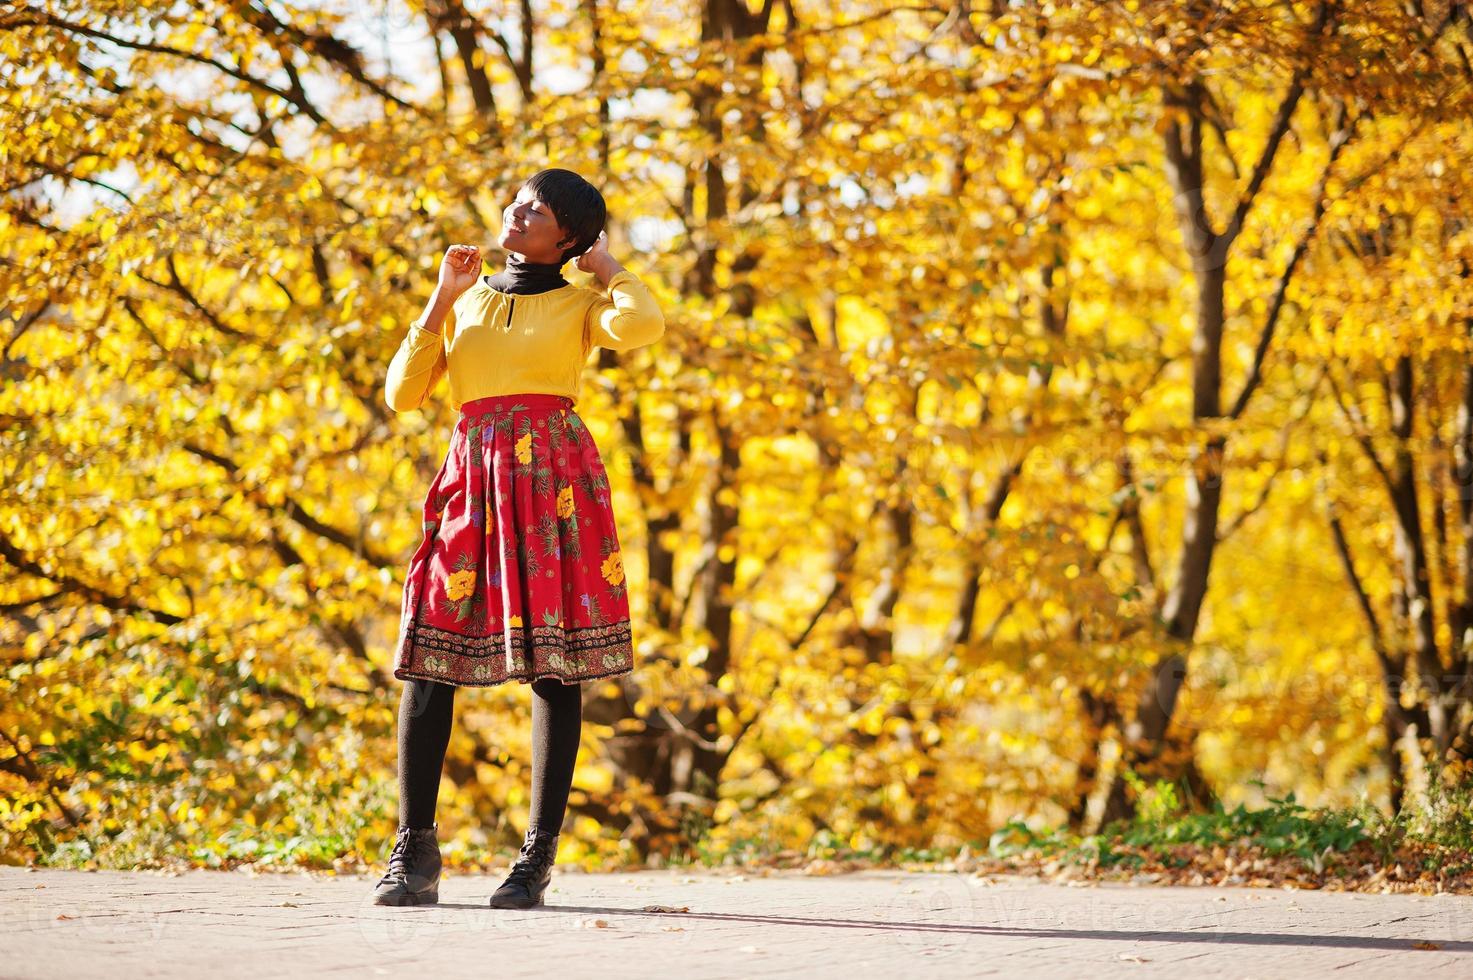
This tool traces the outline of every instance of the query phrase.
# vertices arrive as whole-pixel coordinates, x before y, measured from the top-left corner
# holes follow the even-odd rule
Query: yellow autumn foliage
[[[607,459],[623,549],[598,560],[635,606],[635,674],[589,687],[568,838],[588,865],[829,839],[867,850],[980,842],[1015,816],[1085,828],[1140,804],[1123,773],[1178,783],[1191,808],[1294,792],[1309,802],[1400,804],[1422,762],[1454,779],[1473,755],[1473,371],[1473,186],[1466,20],[1400,2],[1211,4],[1205,17],[1171,2],[919,6],[691,0],[647,19],[641,7],[533,2],[530,54],[479,23],[481,46],[354,48],[347,19],[310,6],[143,3],[21,5],[0,33],[0,178],[2,501],[0,505],[0,860],[86,863],[279,861],[351,866],[376,860],[396,821],[394,649],[405,565],[423,532],[419,510],[455,415],[442,387],[418,414],[387,409],[382,375],[451,242],[492,243],[501,204],[537,168],[569,166],[604,189],[613,252],[658,291],[669,327],[658,345],[591,358],[579,407]],[[476,851],[516,844],[526,820],[528,694],[514,685],[464,693],[440,799],[445,828]],[[385,14],[417,36],[448,29],[409,4]]]

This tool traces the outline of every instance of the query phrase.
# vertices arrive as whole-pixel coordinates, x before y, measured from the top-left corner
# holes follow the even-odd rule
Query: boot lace
[[[399,828],[388,864],[388,868],[383,881],[395,880],[406,884],[410,867],[421,855],[427,856],[437,848],[426,833],[416,833],[410,828]]]
[[[522,846],[519,858],[507,876],[507,883],[515,882],[529,888],[539,880],[542,874],[551,863],[555,838],[537,837]]]

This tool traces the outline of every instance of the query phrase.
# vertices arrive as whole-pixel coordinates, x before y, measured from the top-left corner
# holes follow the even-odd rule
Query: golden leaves
[[[1196,63],[1212,65],[1228,149],[1204,173],[1209,214],[1227,215],[1277,108],[1288,45],[1260,23],[1189,59],[1203,32],[1160,3],[1056,5],[1043,32],[1018,9],[927,45],[888,18],[838,32],[823,20],[746,42],[804,54],[802,88],[783,51],[743,66],[719,43],[692,54],[697,25],[609,10],[605,36],[635,52],[585,91],[553,94],[538,78],[532,106],[444,119],[432,92],[408,115],[353,84],[317,127],[303,106],[225,78],[188,100],[159,87],[112,93],[113,68],[83,78],[57,58],[42,81],[0,96],[12,186],[70,187],[75,222],[12,200],[1,214],[10,375],[0,392],[11,495],[0,534],[32,564],[5,581],[4,603],[55,604],[12,649],[4,720],[50,747],[69,730],[129,768],[171,764],[150,732],[201,739],[175,785],[209,804],[117,810],[146,834],[216,839],[238,818],[258,828],[311,812],[352,848],[368,848],[374,825],[333,825],[349,811],[381,817],[391,709],[378,698],[403,580],[393,557],[413,549],[442,430],[432,419],[386,425],[376,401],[387,336],[431,285],[438,240],[475,232],[505,186],[560,157],[601,185],[629,252],[667,293],[672,335],[610,369],[588,391],[616,447],[638,431],[646,481],[616,470],[634,541],[679,572],[650,588],[680,615],[659,623],[656,600],[631,595],[646,636],[631,715],[601,729],[638,737],[711,703],[715,738],[746,732],[715,787],[729,805],[711,835],[811,839],[820,816],[846,842],[878,823],[900,839],[944,822],[984,821],[977,799],[1066,799],[1074,761],[1093,749],[1074,700],[1080,690],[1128,692],[1164,642],[1151,631],[1161,592],[1139,578],[1179,547],[1184,475],[1224,476],[1224,519],[1267,502],[1214,559],[1204,688],[1188,693],[1209,769],[1230,786],[1288,745],[1281,731],[1317,731],[1297,772],[1329,793],[1374,762],[1363,719],[1381,710],[1373,665],[1317,508],[1320,475],[1358,519],[1357,553],[1381,602],[1395,584],[1387,506],[1333,400],[1299,408],[1321,367],[1344,371],[1378,448],[1405,445],[1420,466],[1437,460],[1426,432],[1393,444],[1376,378],[1406,355],[1431,385],[1416,418],[1450,418],[1471,299],[1457,260],[1465,251],[1467,120],[1410,118],[1415,96],[1361,72],[1353,83],[1370,132],[1329,176],[1325,220],[1290,284],[1259,407],[1241,419],[1192,419],[1196,298],[1156,128],[1193,117],[1155,104],[1164,78]],[[1321,121],[1305,105],[1230,257],[1223,385],[1236,392],[1304,220],[1326,155]],[[226,15],[217,19],[243,70],[269,82],[275,53]],[[483,765],[453,805],[510,799],[511,778]],[[618,813],[625,780],[600,767],[579,782]],[[556,25],[548,58],[585,57],[586,33]],[[191,50],[212,42],[201,19],[172,28],[171,42]],[[313,765],[272,772],[261,762],[308,743]],[[600,563],[606,581],[628,583],[622,552]],[[739,518],[717,538],[708,527],[714,504]],[[143,714],[109,729],[111,697]],[[1213,435],[1228,439],[1227,455],[1203,460],[1198,449]],[[971,635],[948,639],[970,595]],[[1324,475],[1302,447],[1323,446],[1333,469]],[[602,133],[597,95],[620,107]],[[782,805],[748,812],[750,799],[776,792]],[[452,113],[471,104],[452,71]],[[708,610],[730,612],[730,632],[712,630]],[[707,586],[713,566],[728,565],[736,580]],[[1453,628],[1439,619],[1431,640],[1447,649]],[[1325,696],[1282,696],[1289,679]],[[640,827],[663,803],[640,797]],[[929,821],[897,821],[925,802]]]

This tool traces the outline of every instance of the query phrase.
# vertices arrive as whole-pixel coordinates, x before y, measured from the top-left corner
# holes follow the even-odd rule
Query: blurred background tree
[[[454,413],[442,386],[420,414],[393,415],[382,400],[382,373],[452,242],[492,243],[500,207],[537,168],[569,166],[604,189],[614,252],[660,292],[670,330],[648,349],[593,354],[580,403],[610,464],[630,562],[639,664],[633,677],[591,685],[569,831],[592,861],[800,846],[818,833],[857,848],[963,844],[1021,817],[1086,830],[1137,811],[1141,781],[1172,781],[1189,809],[1280,795],[1399,808],[1423,769],[1455,785],[1473,758],[1473,406],[1469,128],[1473,26],[1465,4],[1442,2],[813,3],[756,1],[315,4],[220,0],[196,4],[19,2],[0,14],[3,349],[0,627],[3,860],[349,860],[374,852],[395,826],[392,648],[419,503],[444,454]],[[523,688],[507,685],[462,696],[441,799],[442,822],[468,854],[521,839],[530,751]]]

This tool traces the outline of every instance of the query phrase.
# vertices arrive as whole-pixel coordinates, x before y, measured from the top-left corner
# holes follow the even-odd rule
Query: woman
[[[626,584],[607,477],[598,449],[573,407],[587,353],[596,346],[625,350],[653,342],[664,333],[664,318],[649,288],[608,254],[605,232],[606,206],[598,190],[572,171],[548,168],[530,177],[504,211],[499,243],[506,251],[505,268],[483,277],[478,247],[454,244],[445,252],[436,289],[388,366],[385,399],[397,413],[419,408],[442,375],[448,375],[450,396],[460,412],[444,462],[422,505],[424,536],[407,569],[394,676],[406,681],[399,714],[400,824],[386,873],[374,890],[376,905],[436,904],[441,865],[434,814],[456,687],[496,685],[514,679],[533,688],[532,814],[518,860],[489,903],[496,908],[526,908],[540,904],[549,881],[580,740],[582,681],[630,673],[633,662]],[[573,256],[578,269],[596,275],[608,293],[568,283],[559,270]]]

